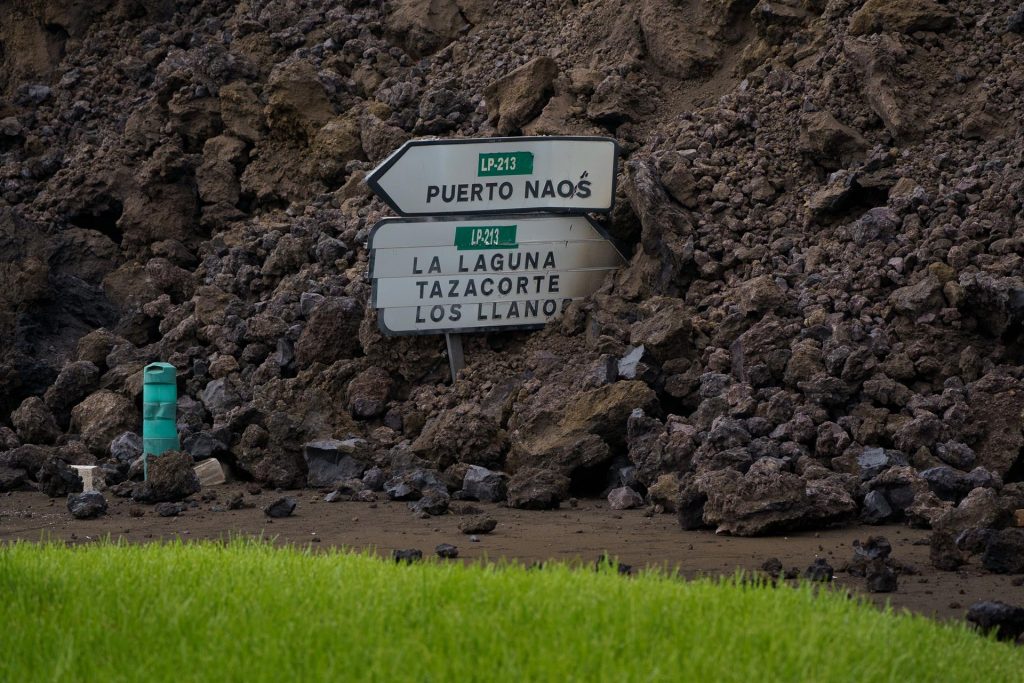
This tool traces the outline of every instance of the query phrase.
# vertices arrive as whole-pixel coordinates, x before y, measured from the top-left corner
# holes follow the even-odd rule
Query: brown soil
[[[720,536],[708,531],[681,531],[672,515],[644,516],[643,510],[611,511],[603,500],[581,500],[577,507],[545,512],[516,510],[493,504],[472,503],[498,520],[497,529],[474,542],[458,531],[459,515],[415,519],[405,503],[385,502],[370,504],[352,502],[324,503],[316,490],[286,493],[300,502],[291,518],[270,520],[261,509],[283,494],[268,490],[252,496],[245,485],[232,484],[216,489],[217,500],[202,502],[178,517],[160,518],[151,507],[108,496],[109,515],[95,520],[75,520],[69,517],[62,500],[26,492],[0,494],[0,543],[48,538],[74,543],[89,543],[106,536],[131,542],[183,539],[221,539],[231,535],[260,535],[278,542],[327,547],[374,548],[383,555],[399,548],[421,548],[427,556],[439,542],[456,544],[465,560],[506,558],[528,563],[552,559],[590,563],[605,551],[636,568],[662,566],[677,568],[686,576],[732,574],[736,569],[755,570],[769,557],[778,557],[786,568],[806,568],[817,557],[825,557],[836,569],[836,585],[863,594],[865,579],[847,575],[843,568],[852,555],[852,541],[882,534],[893,544],[893,557],[921,573],[901,576],[897,593],[869,596],[880,605],[884,603],[941,619],[961,619],[974,601],[996,598],[1019,602],[1024,588],[1012,585],[1013,577],[984,574],[971,566],[959,572],[941,572],[928,563],[928,532],[900,526],[858,527],[792,534],[784,537],[747,538]],[[238,510],[213,510],[241,491],[248,507]]]

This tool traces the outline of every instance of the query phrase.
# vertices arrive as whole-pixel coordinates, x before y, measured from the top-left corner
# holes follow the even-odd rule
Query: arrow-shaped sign
[[[379,311],[380,328],[387,334],[419,334],[538,327],[562,311],[569,302],[593,294],[609,272],[622,266],[626,261],[598,225],[586,216],[509,216],[428,221],[397,218],[385,219],[375,225],[369,237],[370,273],[373,283],[372,303]]]
[[[612,138],[592,137],[547,136],[485,139],[414,140],[405,143],[367,176],[368,186],[399,214],[409,216],[550,212],[568,214],[610,211],[614,201],[618,147]]]

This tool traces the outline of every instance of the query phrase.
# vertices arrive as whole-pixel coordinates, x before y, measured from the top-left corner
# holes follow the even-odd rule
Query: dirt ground
[[[265,490],[253,496],[246,485],[230,484],[210,490],[216,499],[203,500],[177,517],[159,517],[152,507],[108,496],[109,514],[96,520],[75,520],[67,513],[64,500],[27,492],[0,494],[0,544],[20,539],[35,541],[48,538],[74,543],[92,542],[106,535],[134,543],[172,539],[220,539],[235,535],[261,535],[279,542],[326,547],[374,548],[383,555],[400,548],[420,548],[428,557],[439,542],[456,544],[464,560],[508,558],[527,563],[552,559],[590,563],[605,551],[638,569],[653,566],[677,567],[686,576],[732,574],[737,568],[757,570],[766,558],[778,557],[786,568],[806,568],[817,557],[825,557],[836,570],[836,585],[863,593],[865,579],[847,575],[842,569],[853,554],[851,543],[877,533],[886,536],[893,546],[893,557],[914,567],[920,574],[901,576],[896,593],[869,596],[875,601],[942,619],[962,619],[968,606],[978,600],[995,598],[1016,603],[1024,602],[1024,587],[1012,585],[1014,577],[986,574],[970,566],[959,572],[940,572],[928,564],[928,532],[900,526],[856,527],[765,538],[724,537],[709,531],[681,531],[673,515],[645,516],[642,510],[613,511],[601,500],[581,500],[576,507],[546,512],[515,510],[493,504],[472,503],[498,520],[497,529],[473,542],[457,528],[462,516],[454,514],[417,520],[404,503],[323,502],[321,493],[313,490],[285,492],[299,502],[293,517],[269,520],[261,509],[283,493]],[[226,510],[226,501],[241,491],[249,508]]]

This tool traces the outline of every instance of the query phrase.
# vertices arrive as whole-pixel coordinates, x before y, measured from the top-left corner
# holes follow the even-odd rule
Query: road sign
[[[373,282],[372,305],[379,309],[380,329],[387,334],[425,334],[468,330],[479,331],[540,326],[561,312],[569,302],[590,295],[600,286],[608,272],[622,266],[626,261],[597,224],[585,216],[505,216],[486,218],[469,217],[435,221],[385,218],[374,227],[369,237],[370,273]]]
[[[490,214],[538,212],[573,214],[610,211],[614,201],[618,147],[614,139],[598,137],[546,136],[532,137],[478,139],[417,140],[406,142],[368,175],[366,181],[370,188],[398,213],[407,216]]]

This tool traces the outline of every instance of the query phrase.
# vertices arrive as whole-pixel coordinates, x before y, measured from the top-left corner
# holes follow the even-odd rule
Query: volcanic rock
[[[937,568],[944,571],[954,571],[967,562],[964,552],[958,547],[954,534],[950,531],[938,530],[931,535],[929,547],[929,558],[932,565]]]
[[[470,465],[463,479],[462,491],[468,498],[484,502],[503,502],[507,497],[508,478],[506,474],[489,470],[475,465]]]
[[[569,497],[570,478],[550,470],[534,468],[525,468],[516,472],[511,479],[508,486],[508,505],[513,508],[541,510],[558,508],[561,501]]]
[[[505,435],[493,419],[485,414],[480,406],[463,404],[450,410],[446,410],[425,425],[421,433],[412,445],[413,452],[435,464],[438,469],[445,469],[456,462],[473,464],[484,467],[501,467],[503,463],[503,450]]]
[[[631,488],[627,486],[623,486],[612,490],[607,497],[610,508],[614,510],[623,510],[636,508],[642,506],[644,502],[643,497]]]
[[[971,417],[980,438],[973,446],[977,464],[1005,477],[1018,460],[1024,445],[1024,382],[999,374],[991,373],[967,386]]]
[[[135,407],[128,399],[121,395],[108,390],[100,390],[90,396],[72,410],[71,417],[71,428],[80,434],[90,450],[98,455],[105,455],[113,439],[124,432],[136,429],[140,423]]]
[[[56,441],[61,432],[50,410],[39,397],[28,397],[11,416],[11,421],[20,439],[26,443],[50,444]]]
[[[384,414],[392,382],[388,372],[381,368],[373,367],[365,370],[354,378],[350,383],[348,389],[348,399],[350,408],[354,416],[360,418],[372,418]]]
[[[428,493],[442,493],[447,497],[447,487],[435,471],[417,468],[395,476],[386,482],[383,489],[390,499],[398,501],[407,500],[417,500]]]
[[[488,515],[484,514],[471,517],[460,522],[459,527],[460,531],[465,534],[485,534],[489,533],[495,529],[497,525],[497,520]]]
[[[998,601],[981,601],[971,605],[966,618],[984,633],[994,632],[998,639],[1013,641],[1019,638],[1024,632],[1024,608],[1014,606]]]
[[[834,116],[823,110],[805,115],[802,122],[800,143],[802,149],[828,168],[836,169],[846,166],[866,152],[868,144],[859,132],[839,122]]]
[[[459,553],[459,549],[454,545],[446,543],[440,543],[435,548],[435,552],[437,556],[443,559],[454,559],[458,557]]]
[[[177,502],[201,490],[200,482],[193,468],[194,463],[190,455],[183,452],[169,451],[160,455],[148,458],[148,479],[137,487],[132,496],[135,501],[152,503],[163,502]]]
[[[327,439],[306,443],[303,447],[303,457],[308,471],[307,482],[310,487],[329,487],[342,480],[362,477],[367,468],[365,461],[361,458],[365,455],[365,442],[355,438],[344,440]]]
[[[425,3],[414,0],[399,0],[390,6],[386,19],[386,27],[403,38],[405,43],[413,54],[420,56],[429,54],[450,43],[467,25],[459,3],[454,0],[429,0]]]
[[[436,491],[432,490],[425,493],[422,497],[415,501],[408,504],[410,510],[416,513],[426,513],[427,515],[436,516],[445,514],[448,510],[450,498],[446,492]]]
[[[361,311],[356,301],[350,298],[331,297],[323,300],[317,305],[302,331],[295,345],[295,359],[299,366],[304,368],[316,363],[328,364],[351,357],[359,350],[358,329]]]
[[[417,549],[397,549],[393,551],[392,556],[396,563],[403,563],[410,564],[422,560],[423,554],[421,550]]]
[[[120,465],[129,465],[140,457],[143,452],[143,445],[141,437],[135,432],[129,431],[121,434],[114,438],[110,444],[110,454]]]
[[[892,546],[886,538],[881,536],[870,536],[863,544],[858,540],[853,541],[854,555],[847,567],[847,572],[854,576],[866,576],[872,562],[876,560],[886,560],[891,556]]]
[[[298,505],[297,501],[292,498],[286,497],[281,497],[264,507],[264,512],[267,517],[274,518],[282,518],[291,516]]]
[[[981,559],[982,565],[986,570],[996,573],[1024,573],[1024,529],[1011,528],[995,532],[990,536]]]
[[[940,499],[955,502],[959,501],[973,488],[963,473],[959,472],[948,466],[939,466],[920,471],[920,476],[927,482],[929,487]]]
[[[883,524],[893,516],[893,510],[883,494],[879,491],[870,491],[865,495],[861,512],[861,521],[867,524]]]
[[[717,527],[719,531],[739,535],[750,536],[844,520],[856,512],[856,504],[846,491],[820,482],[812,485],[804,482],[799,476],[781,469],[780,463],[770,458],[762,458],[744,474],[735,470],[723,469],[699,476],[695,481],[698,488],[707,498],[704,508],[703,519],[705,523]]]
[[[45,462],[37,473],[36,478],[39,486],[39,490],[52,498],[63,497],[69,494],[83,492],[83,481],[76,471],[71,468],[62,458],[52,457]]]
[[[511,135],[519,132],[522,126],[540,113],[551,94],[554,81],[558,73],[558,66],[554,59],[542,56],[535,59],[490,85],[484,91],[484,96],[487,102],[491,120],[495,125],[500,135]]]
[[[27,472],[23,469],[13,467],[0,463],[0,492],[15,490],[21,486],[25,482]]]
[[[185,510],[185,506],[183,504],[174,502],[163,502],[158,504],[153,508],[159,517],[172,517],[177,516]]]
[[[651,503],[655,505],[660,505],[665,512],[672,513],[677,511],[676,505],[680,490],[680,483],[677,475],[671,474],[666,474],[658,477],[655,483],[648,487],[648,497]]]
[[[104,497],[101,493],[94,491],[83,493],[73,493],[68,496],[67,505],[69,512],[77,519],[91,519],[106,513],[107,509],[107,503]]]
[[[764,571],[771,577],[775,579],[779,578],[783,570],[782,562],[777,558],[772,557],[766,560],[762,563],[761,568]]]
[[[363,474],[362,481],[367,488],[372,491],[382,491],[386,480],[385,472],[380,467],[372,467]]]
[[[942,31],[955,23],[955,17],[950,11],[934,0],[900,0],[896,2],[884,0],[868,0],[853,16],[850,23],[850,33],[854,35],[875,32],[892,32],[912,33],[916,31]]]
[[[610,453],[605,439],[621,434],[632,411],[637,408],[648,410],[656,401],[656,394],[641,381],[620,381],[584,392],[567,395],[564,387],[545,387],[532,397],[529,405],[523,405],[513,417],[510,426],[513,430],[511,440],[512,448],[508,460],[514,479],[519,470],[529,467],[555,468],[566,473],[610,459]]]
[[[875,593],[885,593],[897,591],[898,580],[897,575],[883,560],[874,560],[869,567],[866,576],[866,584],[868,592]]]
[[[832,582],[834,574],[834,568],[823,558],[816,558],[813,564],[808,567],[804,573],[804,578],[813,582]]]

